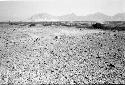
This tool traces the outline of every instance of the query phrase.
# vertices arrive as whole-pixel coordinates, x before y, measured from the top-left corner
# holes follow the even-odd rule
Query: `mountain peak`
[[[57,17],[49,14],[47,13],[41,13],[34,15],[30,18],[31,20],[32,21],[36,21],[34,22],[41,21],[56,21],[57,20],[58,21]]]
[[[31,17],[37,16],[41,17],[46,16],[53,16],[47,13],[38,13],[40,14],[36,14]]]
[[[61,15],[64,16],[73,16],[73,17],[77,15],[73,13],[69,13],[71,14]]]
[[[89,14],[92,16],[92,15],[95,16],[107,16],[107,15],[100,12],[97,12],[93,14]]]
[[[106,15],[100,12],[96,12],[95,14],[102,15]]]
[[[68,15],[75,16],[77,15],[75,13],[71,13]]]

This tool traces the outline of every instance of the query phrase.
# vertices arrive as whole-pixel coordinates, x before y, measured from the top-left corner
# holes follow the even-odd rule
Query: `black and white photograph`
[[[54,84],[61,85],[73,85],[96,84],[125,84],[125,0],[0,0],[0,85],[39,85],[43,84],[56,85]]]

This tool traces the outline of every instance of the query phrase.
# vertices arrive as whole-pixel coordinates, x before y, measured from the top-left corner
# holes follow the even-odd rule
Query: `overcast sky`
[[[22,17],[28,17],[38,13],[48,13],[54,15],[61,15],[65,14],[74,13],[77,15],[84,15],[91,14],[96,12],[100,12],[108,15],[113,15],[117,13],[125,12],[125,0],[24,0],[26,1],[18,0],[14,0],[12,1],[0,1],[0,16],[9,16],[13,17],[11,16]]]

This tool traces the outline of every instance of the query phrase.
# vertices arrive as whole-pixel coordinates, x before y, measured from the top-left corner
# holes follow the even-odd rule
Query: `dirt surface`
[[[107,83],[116,84],[125,84],[125,34],[121,32],[113,32],[97,30],[90,30],[86,29],[81,31],[75,28],[57,27],[51,26],[53,27],[45,27],[37,28],[33,27],[29,28],[27,27],[23,28],[19,27],[8,27],[4,26],[0,28],[0,84],[13,84],[17,85],[18,84],[109,84]]]

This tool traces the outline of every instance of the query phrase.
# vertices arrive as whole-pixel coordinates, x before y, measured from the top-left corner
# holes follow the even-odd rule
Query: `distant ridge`
[[[119,13],[115,15],[112,17],[113,22],[114,21],[125,21],[125,13]]]
[[[46,13],[42,13],[36,14],[26,19],[27,18],[23,19],[13,18],[4,17],[0,16],[0,20],[11,21],[23,21],[32,22],[47,21],[96,21],[100,22],[109,21],[125,21],[125,13],[120,13],[116,14],[113,16],[109,16],[105,14],[97,12],[98,13],[91,14],[84,16],[77,16],[77,15],[73,13],[65,15],[59,16],[54,16],[50,14]]]
[[[102,13],[98,13],[100,12],[92,14],[91,14],[84,16],[78,16],[73,13],[61,16],[54,16],[46,13],[36,14],[38,15],[33,15],[30,19],[30,21],[96,21],[100,22],[109,21],[125,21],[125,13],[119,13],[113,16],[109,16]]]
[[[32,17],[28,19],[31,21],[36,21],[34,22],[41,21],[58,21],[58,18],[55,16],[53,16],[49,14],[45,13],[40,13],[42,14],[38,14],[31,16]]]

